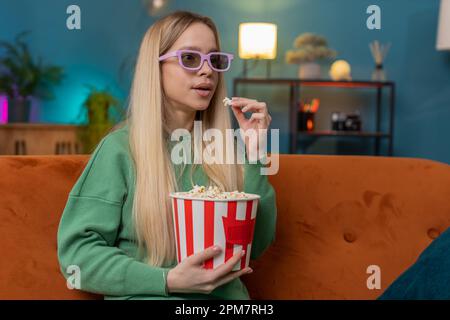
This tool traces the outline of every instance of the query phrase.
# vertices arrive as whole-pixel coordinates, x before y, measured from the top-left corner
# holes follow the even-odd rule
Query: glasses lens
[[[228,58],[228,56],[224,54],[212,54],[210,58],[212,66],[217,69],[220,70],[224,70],[228,68],[230,61]]]
[[[181,54],[181,60],[183,65],[188,68],[195,68],[199,66],[200,64],[201,58],[199,54],[192,52],[185,52]]]

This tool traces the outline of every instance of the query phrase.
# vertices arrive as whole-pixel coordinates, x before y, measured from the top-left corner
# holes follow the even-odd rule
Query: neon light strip
[[[0,94],[0,123],[7,123],[8,121],[8,101],[6,96],[1,96]]]

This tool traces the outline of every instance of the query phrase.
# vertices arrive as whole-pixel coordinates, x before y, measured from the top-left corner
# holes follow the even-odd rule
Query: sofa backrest
[[[0,156],[0,234],[4,237],[1,244],[2,252],[2,259],[0,259],[0,299],[78,299],[102,297],[75,290],[69,290],[66,285],[66,281],[60,271],[57,256],[57,241],[56,236],[60,218],[66,202],[68,194],[87,163],[89,156],[85,155],[75,156]]]
[[[354,156],[281,155],[278,175],[268,176],[277,193],[278,218],[275,243],[256,261],[252,261],[253,274],[242,277],[253,299],[371,299],[380,295],[394,279],[413,263],[423,249],[450,225],[450,165],[422,159]],[[0,267],[0,299],[101,299],[101,296],[69,289],[59,269],[56,252],[56,235],[59,222],[68,194],[87,163],[89,155],[62,155],[58,156],[0,156],[0,233],[2,237]],[[379,267],[381,277],[381,289],[368,289],[367,281],[371,274],[366,273],[371,266]]]
[[[261,259],[254,261],[254,272],[245,280],[252,298],[291,299],[375,299],[406,269],[410,266],[430,243],[450,226],[450,165],[424,159],[360,156],[282,155],[279,174],[269,177],[277,193],[278,216],[276,240]],[[381,284],[380,289],[374,288],[374,279],[378,274]]]

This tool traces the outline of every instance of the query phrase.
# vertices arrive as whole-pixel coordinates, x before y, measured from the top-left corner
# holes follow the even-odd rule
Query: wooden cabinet
[[[71,125],[47,124],[36,123],[12,123],[0,125],[0,155],[41,155],[64,154],[81,154],[83,149],[78,137],[77,133],[83,126]]]

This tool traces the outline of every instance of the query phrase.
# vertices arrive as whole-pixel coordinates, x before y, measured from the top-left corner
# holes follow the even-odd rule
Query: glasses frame
[[[177,57],[180,65],[185,69],[191,71],[197,71],[201,69],[203,65],[205,60],[207,61],[211,69],[217,72],[225,72],[229,70],[231,66],[232,61],[235,55],[229,53],[223,52],[211,52],[207,54],[203,54],[202,52],[194,50],[182,49],[167,53],[159,57],[159,61],[165,60],[171,57]],[[193,68],[187,67],[183,65],[181,55],[184,53],[195,53],[200,55],[201,61],[198,67]],[[218,69],[213,67],[210,59],[212,54],[219,54],[227,56],[229,61],[227,69]]]

